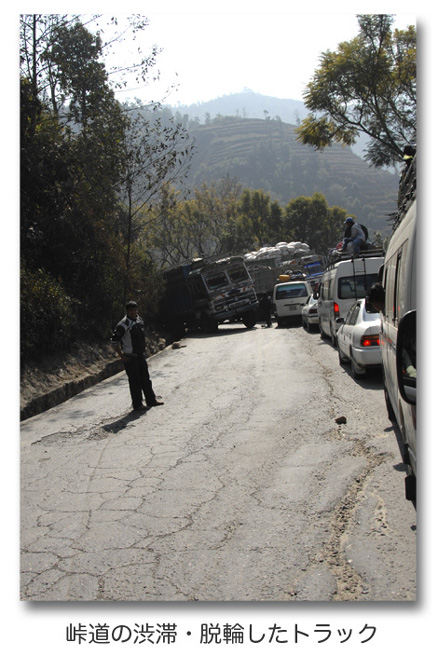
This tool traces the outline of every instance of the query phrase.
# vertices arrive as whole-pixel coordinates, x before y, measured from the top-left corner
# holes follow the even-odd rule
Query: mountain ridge
[[[217,116],[224,116],[248,118],[271,119],[280,118],[282,122],[298,125],[309,113],[303,101],[299,100],[268,96],[255,92],[250,89],[245,89],[241,92],[224,95],[211,100],[188,104],[166,105],[172,112],[185,116],[192,120],[198,119],[201,124],[205,123],[207,115],[212,119]],[[359,135],[356,143],[351,147],[354,153],[363,158],[364,151],[367,141],[366,135]]]
[[[195,122],[189,123],[189,134],[194,137],[196,147],[186,182],[188,188],[200,188],[203,184],[212,185],[223,178],[228,177],[236,180],[244,187],[251,189],[261,189],[284,206],[291,200],[300,196],[310,197],[317,192],[322,193],[330,206],[339,206],[354,215],[372,231],[378,231],[388,235],[390,231],[389,215],[396,210],[398,177],[392,173],[371,167],[348,147],[335,144],[319,152],[297,141],[295,125],[288,124],[279,119],[257,119],[221,116],[202,124]]]

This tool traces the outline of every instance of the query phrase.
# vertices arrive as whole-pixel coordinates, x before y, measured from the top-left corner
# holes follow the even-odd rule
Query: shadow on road
[[[126,428],[131,422],[136,421],[145,415],[149,411],[149,407],[142,412],[135,411],[131,411],[125,415],[110,423],[102,426],[103,430],[108,433],[115,434]]]
[[[185,337],[189,337],[192,339],[196,339],[215,338],[232,334],[237,333],[244,333],[262,327],[256,325],[252,328],[246,328],[243,324],[239,323],[221,324],[216,332],[209,333],[195,330],[186,332]]]

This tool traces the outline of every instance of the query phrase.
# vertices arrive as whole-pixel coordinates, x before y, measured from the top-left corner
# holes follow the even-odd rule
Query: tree
[[[358,15],[359,33],[352,41],[340,43],[336,52],[327,51],[322,54],[320,66],[316,71],[304,94],[305,105],[312,112],[297,129],[298,139],[303,143],[321,149],[336,142],[352,146],[360,132],[366,134],[370,139],[364,158],[376,167],[393,164],[401,160],[404,147],[416,141],[416,31],[414,26],[392,32],[393,17],[386,15]]]
[[[299,241],[307,243],[311,249],[323,254],[338,242],[340,237],[343,223],[347,214],[346,210],[335,206],[330,209],[324,196],[318,192],[311,197],[299,197],[290,201],[286,206],[284,223],[285,231],[285,239],[293,241]]]
[[[157,112],[136,121],[132,108],[123,107],[115,98],[116,79],[111,86],[104,62],[104,47],[119,43],[120,36],[113,32],[110,41],[103,42],[100,31],[91,33],[79,16],[57,15],[23,15],[20,22],[21,128],[21,259],[23,307],[23,357],[47,351],[44,335],[50,335],[51,349],[63,348],[77,338],[106,339],[127,291],[136,291],[151,308],[156,288],[154,266],[141,247],[148,206],[161,186],[183,172],[189,150],[185,131],[172,123],[157,104]],[[142,59],[139,64],[125,69],[142,81],[153,59]],[[52,317],[57,311],[70,324],[50,333]],[[134,31],[142,29],[148,22],[140,17],[130,17],[128,21]]]
[[[186,131],[173,117],[162,110],[160,104],[155,104],[149,109],[133,106],[129,108],[130,113],[129,126],[125,132],[123,143],[123,174],[119,194],[121,229],[124,245],[126,267],[125,270],[124,301],[130,285],[130,277],[132,244],[147,227],[146,213],[158,199],[163,189],[175,182],[182,182],[186,174],[192,151],[194,146]],[[152,220],[152,213],[148,219]]]
[[[270,196],[261,190],[254,190],[244,189],[239,205],[239,222],[242,235],[246,237],[247,249],[251,249],[254,244],[259,248],[265,245],[268,240],[270,220],[271,220],[271,203]],[[275,209],[275,218],[277,214],[277,206]]]
[[[239,252],[240,248],[237,235],[237,208],[241,187],[231,178],[224,178],[216,185],[208,186],[204,184],[200,189],[195,188],[193,198],[185,200],[172,188],[167,186],[162,190],[160,203],[155,203],[151,211],[152,220],[148,222],[148,228],[146,234],[146,244],[151,257],[161,266],[172,265],[197,257]]]

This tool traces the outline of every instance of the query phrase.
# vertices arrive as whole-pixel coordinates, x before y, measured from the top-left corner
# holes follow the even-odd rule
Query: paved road
[[[245,330],[241,324],[224,325],[214,337],[186,336],[180,349],[167,349],[148,360],[155,389],[166,404],[141,415],[132,415],[126,376],[121,373],[57,407],[21,423],[21,569],[21,596],[22,600],[211,601],[242,601],[415,600],[416,591],[416,512],[404,498],[404,472],[394,430],[387,417],[379,374],[359,383],[338,362],[337,352],[317,334],[308,334],[301,327]],[[348,423],[339,425],[334,420],[344,414]]]

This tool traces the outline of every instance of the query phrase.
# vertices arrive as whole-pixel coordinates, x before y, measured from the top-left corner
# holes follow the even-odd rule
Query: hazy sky
[[[190,104],[249,89],[255,92],[280,98],[302,100],[303,90],[319,63],[320,53],[328,49],[335,50],[341,41],[350,40],[358,33],[357,12],[349,3],[349,12],[315,13],[298,13],[292,9],[297,5],[292,0],[286,1],[278,0],[250,3],[237,0],[233,3],[224,1],[212,3],[189,0],[177,2],[167,1],[149,1],[144,4],[141,12],[151,20],[149,25],[135,43],[148,51],[153,43],[162,49],[152,73],[159,70],[161,81],[127,93],[128,98],[138,97],[144,100],[162,100],[168,88],[175,83],[180,86],[165,99],[170,104]],[[396,26],[403,28],[416,22],[416,15],[401,13],[396,14]],[[323,6],[327,12],[328,3]]]

